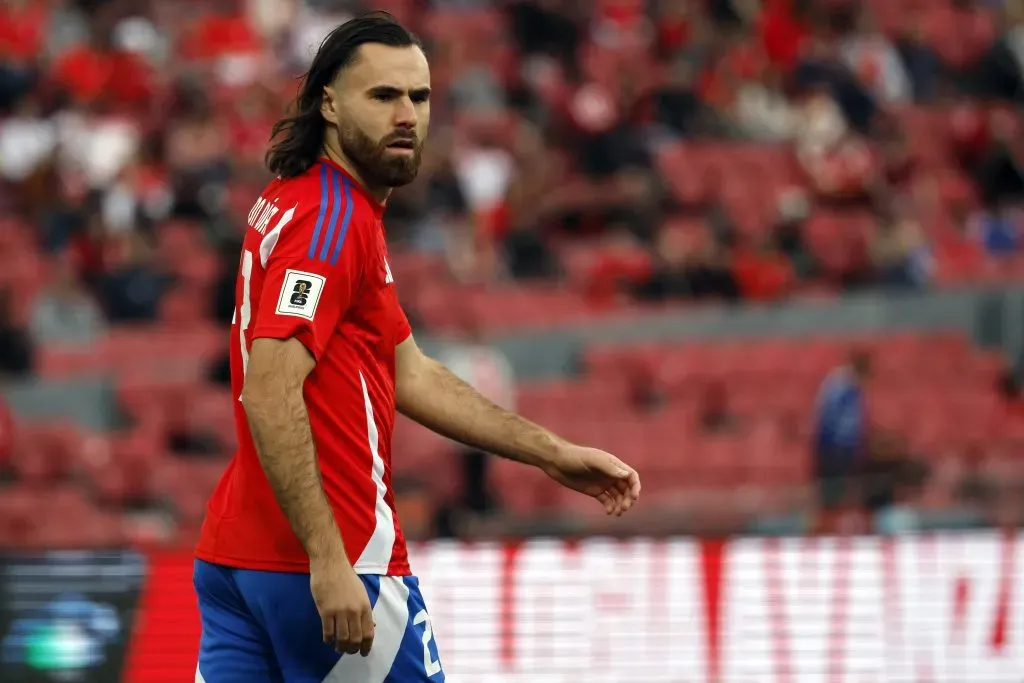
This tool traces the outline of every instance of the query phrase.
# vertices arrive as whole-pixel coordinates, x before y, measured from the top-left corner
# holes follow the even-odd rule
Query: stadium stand
[[[1021,106],[1024,69],[1018,58],[1024,13],[1021,2],[788,0],[598,0],[586,3],[391,0],[373,5],[392,12],[425,36],[435,80],[433,139],[419,180],[393,197],[388,217],[397,285],[419,336],[437,345],[468,332],[488,341],[575,329],[579,367],[532,379],[531,360],[514,359],[520,410],[572,438],[596,443],[637,463],[654,509],[678,511],[667,529],[750,529],[760,519],[810,510],[810,426],[821,381],[853,347],[870,350],[877,369],[868,394],[872,421],[933,473],[908,499],[924,510],[959,506],[958,487],[974,475],[1016,486],[1024,444],[1024,413],[1015,375],[1023,325],[1009,313],[981,332],[958,318],[917,330],[892,325],[853,335],[822,329],[785,337],[763,331],[722,340],[656,334],[657,325],[711,310],[836,310],[853,295],[882,309],[890,299],[979,293],[970,310],[1012,303],[1024,278]],[[137,2],[12,2],[0,8],[0,351],[9,419],[0,431],[0,545],[56,546],[188,540],[235,439],[223,366],[242,218],[267,177],[261,163],[268,133],[319,38],[362,5],[311,0],[189,1],[150,0]],[[534,476],[498,462],[490,477],[509,519],[550,519],[553,509],[587,529],[602,529],[576,501]],[[440,501],[457,499],[461,480],[449,443],[402,422],[396,435],[396,460],[406,473],[433,472],[425,487]],[[608,325],[633,326],[631,342],[603,343],[588,332]]]

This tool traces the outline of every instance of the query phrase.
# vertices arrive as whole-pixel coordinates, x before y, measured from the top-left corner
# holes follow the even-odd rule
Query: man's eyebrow
[[[368,92],[373,96],[384,97],[393,97],[402,95],[404,91],[398,87],[386,85],[381,85],[370,88]],[[409,91],[410,97],[415,98],[419,97],[422,98],[429,96],[431,91],[429,87],[419,87]]]
[[[369,93],[376,96],[396,96],[402,94],[402,90],[394,86],[380,85],[369,89]]]

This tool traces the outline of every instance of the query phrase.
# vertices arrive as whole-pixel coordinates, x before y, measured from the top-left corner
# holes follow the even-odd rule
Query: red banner
[[[421,579],[448,679],[454,683],[561,682],[730,683],[871,683],[885,681],[915,683],[1019,683],[1024,667],[1024,594],[1017,586],[1020,546],[1017,535],[975,533],[921,537],[824,539],[745,539],[726,542],[593,540],[571,545],[560,541],[537,541],[516,545],[434,543],[412,548],[414,568]],[[191,582],[191,559],[184,554],[152,557],[151,578],[142,598],[127,669],[127,683],[180,683],[194,675],[199,628]]]

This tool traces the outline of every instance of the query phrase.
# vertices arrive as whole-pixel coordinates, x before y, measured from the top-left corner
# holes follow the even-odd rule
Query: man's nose
[[[409,97],[403,97],[398,99],[396,104],[394,125],[399,128],[405,128],[407,129],[415,127],[418,119],[415,107],[413,103]]]

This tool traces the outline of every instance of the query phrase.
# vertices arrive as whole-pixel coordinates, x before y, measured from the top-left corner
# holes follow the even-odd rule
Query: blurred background
[[[393,442],[394,484],[405,532],[414,540],[593,536],[854,535],[1016,527],[1024,520],[1024,391],[1020,386],[1024,330],[1024,1],[1007,0],[381,0],[6,0],[0,8],[0,545],[26,565],[9,576],[42,575],[57,561],[50,584],[56,602],[28,601],[7,622],[3,665],[41,677],[58,655],[29,656],[32,628],[88,618],[91,627],[59,642],[115,642],[101,626],[118,620],[91,583],[68,594],[68,576],[150,577],[155,552],[183,572],[174,586],[187,586],[188,556],[209,495],[235,445],[227,361],[227,339],[244,220],[269,175],[261,165],[271,125],[284,111],[319,41],[336,25],[364,9],[387,9],[423,38],[433,69],[432,133],[419,178],[389,203],[387,229],[397,287],[420,344],[487,395],[569,438],[610,450],[635,465],[645,481],[642,505],[625,519],[608,521],[595,503],[560,489],[535,472],[473,452],[400,420]],[[127,554],[78,554],[92,548],[134,548]]]

